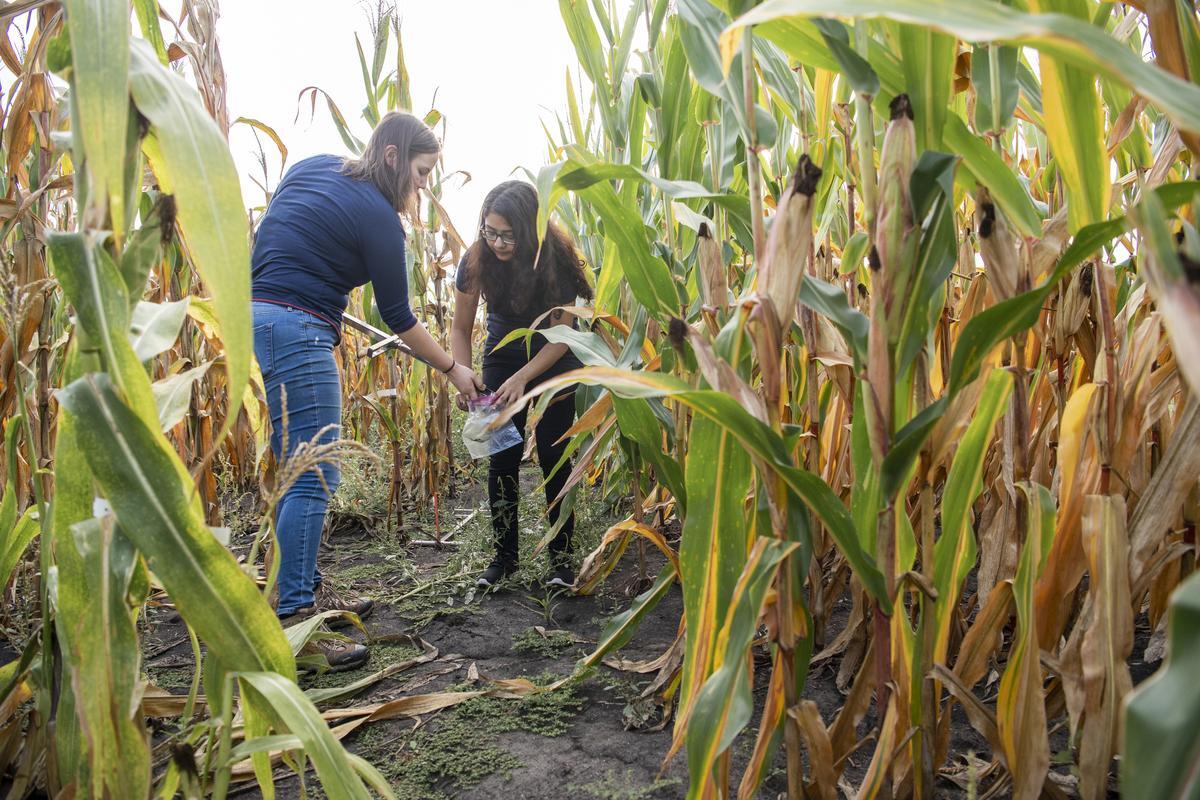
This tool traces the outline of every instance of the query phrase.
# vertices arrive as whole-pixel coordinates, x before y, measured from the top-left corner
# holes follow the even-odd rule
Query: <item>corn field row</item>
[[[575,309],[591,326],[545,332],[573,349],[586,368],[537,387],[537,409],[566,384],[582,384],[570,484],[633,500],[633,510],[585,560],[576,588],[594,591],[632,546],[662,551],[663,571],[609,627],[581,670],[620,647],[677,582],[685,599],[680,638],[657,660],[648,694],[675,716],[671,757],[686,752],[690,797],[753,797],[771,768],[785,763],[790,797],[929,797],[965,760],[949,746],[956,706],[992,750],[975,779],[986,796],[1105,797],[1113,779],[1129,797],[1199,797],[1200,585],[1194,577],[1200,465],[1200,302],[1195,159],[1200,153],[1200,20],[1190,2],[870,0],[559,0],[559,11],[580,60],[536,180],[543,212],[571,228],[597,278],[595,307]],[[0,669],[0,759],[20,792],[117,797],[224,795],[234,781],[253,776],[270,795],[272,763],[310,761],[330,797],[389,793],[377,770],[343,750],[338,740],[369,719],[435,710],[452,701],[425,695],[356,715],[323,714],[294,681],[300,635],[282,631],[270,608],[269,521],[246,564],[220,544],[220,481],[251,486],[265,472],[276,498],[297,466],[264,464],[263,404],[250,346],[247,218],[225,136],[232,124],[250,125],[287,159],[283,140],[258,119],[228,120],[213,0],[187,0],[174,16],[150,0],[23,2],[0,7],[0,58],[13,77],[4,91],[4,309],[0,396],[6,445],[1,526],[6,628],[20,632],[21,655]],[[447,386],[394,354],[366,359],[363,342],[347,336],[341,355],[351,435],[388,442],[394,526],[405,503],[451,492],[455,473]],[[201,671],[185,699],[160,698],[141,682],[137,620],[145,601],[166,595],[189,626]],[[425,226],[410,237],[415,311],[444,336],[449,295],[446,273],[465,245],[439,209],[436,180]],[[412,106],[395,15],[383,13],[361,58],[368,126],[387,110]],[[1128,666],[1136,629],[1171,643],[1160,673],[1134,692]],[[831,720],[802,695],[810,669],[835,668],[846,702]],[[748,768],[732,774],[732,744],[755,717],[754,686],[767,686]],[[332,97],[311,86],[301,102],[324,105],[351,153],[363,146]],[[180,720],[168,743],[192,762],[148,741],[146,715]],[[1066,729],[1073,781],[1052,761],[1051,734]],[[852,753],[872,754],[860,785],[848,786],[842,771]],[[354,297],[349,312],[380,325],[368,291]]]
[[[791,795],[837,796],[845,757],[862,745],[855,728],[874,703],[875,753],[857,796],[930,796],[948,758],[951,711],[958,704],[994,753],[981,781],[989,796],[1064,796],[1050,769],[1049,723],[1066,719],[1078,796],[1105,796],[1113,757],[1120,752],[1124,791],[1133,796],[1192,796],[1197,742],[1164,708],[1195,694],[1164,677],[1127,711],[1135,618],[1154,631],[1164,628],[1172,591],[1194,570],[1197,412],[1195,175],[1198,23],[1191,5],[1031,2],[1023,9],[988,3],[679,2],[614,5],[561,0],[560,10],[594,94],[563,112],[539,183],[546,209],[570,220],[600,272],[593,333],[559,333],[590,366],[570,379],[596,386],[585,462],[609,481],[624,471],[644,504],[605,539],[614,550],[639,534],[659,543],[666,515],[682,519],[682,538],[659,582],[637,602],[637,614],[654,604],[677,575],[685,597],[684,636],[663,666],[660,697],[675,711],[675,749],[687,749],[692,797],[752,796],[778,749],[785,752]],[[752,646],[762,623],[772,650],[769,686],[750,767],[731,785],[729,744],[751,718]],[[809,668],[834,660],[846,705],[828,721],[801,695]],[[614,561],[597,557],[579,583],[592,585]],[[846,596],[853,602],[848,622],[834,630],[831,615]],[[629,43],[640,25],[651,46],[634,57]],[[973,691],[995,670],[999,691]]]

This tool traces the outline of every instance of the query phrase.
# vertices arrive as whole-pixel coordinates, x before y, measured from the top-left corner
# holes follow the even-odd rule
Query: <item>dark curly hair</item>
[[[536,266],[533,262],[538,246],[536,226],[538,206],[537,192],[531,184],[514,180],[501,183],[486,195],[480,214],[480,229],[487,214],[495,214],[505,219],[512,228],[516,241],[511,270],[501,268],[502,263],[481,236],[472,244],[465,257],[468,288],[480,292],[489,305],[500,311],[524,315],[541,313],[579,297],[591,300],[595,294],[587,279],[585,267],[569,234],[553,222],[549,224]]]

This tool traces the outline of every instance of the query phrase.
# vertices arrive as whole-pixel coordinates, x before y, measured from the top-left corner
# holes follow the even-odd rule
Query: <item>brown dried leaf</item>
[[[799,704],[788,712],[788,716],[798,725],[809,752],[809,761],[812,777],[810,785],[816,787],[816,796],[824,800],[838,800],[837,775],[835,771],[831,741],[816,704],[810,700],[801,700]]]
[[[1090,575],[1088,607],[1084,614],[1080,651],[1084,705],[1082,718],[1079,762],[1082,798],[1104,798],[1107,792],[1109,766],[1117,746],[1124,697],[1132,688],[1127,662],[1133,643],[1133,620],[1130,593],[1124,497],[1091,495],[1085,501],[1083,539]]]

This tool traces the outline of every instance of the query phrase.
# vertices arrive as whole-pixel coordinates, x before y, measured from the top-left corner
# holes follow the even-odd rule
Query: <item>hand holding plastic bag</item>
[[[463,440],[472,458],[479,459],[502,451],[522,443],[523,438],[513,422],[509,420],[495,430],[489,430],[490,425],[501,415],[503,407],[496,403],[494,395],[488,394],[468,402],[468,414],[462,432]]]

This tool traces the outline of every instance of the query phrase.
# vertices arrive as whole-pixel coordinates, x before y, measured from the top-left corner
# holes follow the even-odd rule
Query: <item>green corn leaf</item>
[[[196,504],[191,502],[192,486],[185,470],[181,478],[179,459],[161,433],[120,400],[108,376],[91,374],[75,381],[58,393],[60,404],[81,423],[74,433],[95,478],[114,509],[122,529],[143,554],[175,602],[178,611],[206,642],[210,652],[231,669],[271,670],[290,677],[295,675],[291,652],[275,614],[232,556],[211,534]]]
[[[539,201],[537,221],[537,232],[539,244],[544,240],[548,226],[551,212],[557,207],[566,190],[556,184],[557,175],[568,162],[562,161],[544,166],[539,172],[535,182],[538,192]]]
[[[372,63],[370,72],[373,84],[378,84],[380,80],[384,63],[386,59],[392,26],[394,11],[386,10],[377,22],[375,28],[375,37]]]
[[[129,335],[135,354],[140,361],[146,361],[166,351],[175,343],[187,313],[189,297],[178,301],[161,303],[138,302],[134,308],[131,317]]]
[[[325,794],[332,800],[369,800],[370,796],[348,758],[348,754],[331,732],[315,706],[293,681],[277,674],[266,672],[241,672],[236,675],[240,681],[259,695],[287,729],[302,742],[305,755],[312,760]]]
[[[612,240],[621,254],[619,263],[633,295],[655,316],[664,323],[680,313],[679,296],[669,268],[664,261],[651,253],[647,231],[637,210],[621,203],[615,191],[608,182],[598,182],[576,192],[588,202],[604,222],[606,237]]]
[[[619,147],[623,145],[625,139],[616,116],[612,86],[604,54],[608,52],[608,48],[603,47],[586,0],[559,0],[560,13],[581,65],[596,90],[596,100],[609,138]]]
[[[631,52],[637,33],[635,29],[641,17],[643,7],[641,3],[630,3],[620,33],[615,49],[611,50],[612,60],[609,71],[612,77],[614,96],[619,91],[619,83],[626,73]]]
[[[802,94],[801,86],[792,70],[786,55],[778,46],[768,40],[756,37],[753,42],[756,59],[760,68],[765,89],[780,102],[774,102],[774,110],[781,113],[793,125],[799,127],[802,121],[800,116],[812,108],[812,103]]]
[[[954,114],[947,116],[942,141],[962,159],[963,165],[976,181],[988,188],[996,202],[1020,233],[1028,237],[1040,236],[1042,221],[1026,189],[1011,167],[984,141],[970,132],[961,118]]]
[[[199,366],[168,377],[154,383],[152,387],[157,408],[160,428],[165,432],[173,428],[183,420],[188,412],[192,396],[192,388],[196,382],[205,376],[213,362],[209,362]]]
[[[718,632],[725,619],[741,569],[747,557],[746,515],[743,507],[752,472],[749,455],[730,432],[713,422],[700,418],[693,421],[690,435],[685,474],[689,496],[694,498],[684,519],[679,551],[681,576],[683,590],[686,645],[679,704],[681,718],[689,714],[693,698],[712,672]]]
[[[674,377],[643,371],[636,372],[602,367],[586,367],[546,381],[530,391],[528,396],[535,396],[572,383],[603,386],[617,396],[631,398],[671,398],[688,406],[695,414],[715,422],[732,433],[746,449],[764,461],[784,482],[794,497],[813,511],[841,549],[863,586],[882,607],[890,612],[891,603],[885,592],[882,574],[860,546],[851,515],[832,489],[818,476],[794,466],[790,452],[780,435],[755,418],[730,395],[712,390],[695,390]]]
[[[918,151],[942,149],[942,133],[949,110],[953,89],[957,43],[956,37],[934,32],[931,28],[915,25],[900,25],[898,35],[900,56],[905,78],[906,90],[912,104]]]
[[[132,407],[145,419],[155,419],[156,413],[149,377],[135,351],[129,337],[131,315],[129,298],[119,268],[107,251],[89,240],[83,233],[54,233],[47,235],[47,248],[52,269],[75,309],[79,326],[91,345],[99,350],[113,378]]]
[[[604,242],[603,256],[600,262],[600,275],[597,283],[595,305],[597,312],[602,313],[617,314],[620,309],[624,285],[624,268],[620,262],[620,252],[614,240],[606,238]]]
[[[650,103],[644,96],[642,91],[634,91],[629,96],[627,121],[628,137],[626,149],[627,160],[630,167],[639,168],[643,163],[644,135]],[[639,183],[635,181],[626,181],[622,184],[619,196],[623,204],[631,205],[637,202]],[[561,176],[566,179],[567,175]]]
[[[255,736],[230,750],[230,766],[236,764],[257,753],[267,753],[303,749],[303,741],[300,737],[290,734]]]
[[[754,705],[747,655],[767,593],[784,558],[798,547],[798,543],[783,542],[759,537],[745,563],[735,589],[734,602],[721,626],[716,655],[721,665],[705,683],[698,696],[687,726],[686,739],[689,764],[711,766],[750,720]],[[711,787],[714,779],[709,768],[702,767],[690,770],[689,799],[704,796],[705,787]]]
[[[1161,668],[1128,696],[1125,706],[1121,753],[1120,781],[1121,795],[1132,800],[1156,800],[1160,798],[1196,798],[1198,789],[1195,767],[1200,761],[1200,738],[1195,735],[1197,722],[1200,718],[1200,683],[1195,678],[1200,672],[1200,574],[1194,574],[1176,589],[1172,597],[1168,614],[1168,653]]]
[[[670,200],[698,200],[709,201],[727,210],[746,225],[750,223],[750,201],[743,195],[731,192],[713,192],[697,182],[667,180],[626,164],[605,164],[601,163],[583,164],[568,162],[565,168],[557,175],[556,182],[564,189],[578,192],[602,181],[618,180],[632,182],[644,181],[656,187]]]
[[[934,547],[934,584],[940,598],[946,599],[936,605],[937,635],[934,659],[943,663],[947,652],[951,618],[955,611],[963,580],[975,563],[976,548],[971,509],[982,488],[982,472],[984,459],[989,449],[996,424],[1007,406],[1013,383],[1011,375],[1007,371],[996,369],[989,375],[973,419],[959,443],[946,480],[941,507],[942,532]]]
[[[852,79],[849,68],[839,57],[839,52],[828,42],[820,25],[821,20],[793,16],[781,18],[756,27],[756,34],[774,43],[794,59],[808,66],[833,72],[846,71],[848,81]],[[871,84],[858,82],[858,78],[867,76],[865,70],[853,76],[853,86],[857,92],[860,86],[870,87]],[[844,41],[849,45],[848,33]],[[851,50],[852,55],[859,56]],[[866,67],[871,68],[868,61]]]
[[[634,600],[629,609],[611,618],[601,634],[595,650],[580,661],[580,665],[590,667],[599,664],[605,655],[619,649],[632,637],[641,621],[667,594],[677,575],[674,566],[668,562],[663,567],[653,585]]]
[[[153,135],[146,143],[153,167],[163,189],[176,197],[178,220],[194,262],[208,292],[221,327],[227,376],[227,408],[225,422],[215,439],[220,442],[235,423],[249,377],[252,352],[248,230],[237,171],[224,136],[207,113],[196,91],[178,76],[160,66],[146,42],[133,41],[130,81],[135,103],[151,123]]]
[[[376,92],[375,88],[377,80],[372,79],[366,56],[359,38],[356,32],[355,43],[363,82],[367,99],[366,103],[363,108],[363,117],[367,123],[373,127],[378,124],[380,117],[376,102]],[[386,34],[387,29],[382,27],[381,32]],[[386,35],[383,40],[386,42]]]
[[[722,68],[722,58],[718,43],[722,29],[729,21],[728,17],[705,0],[678,0],[678,15],[685,24],[680,31],[692,72],[698,83],[708,92],[724,101],[722,110],[728,113],[735,122],[743,140],[748,140],[749,126],[745,111],[745,92],[742,76],[740,40],[729,74]],[[762,146],[772,147],[778,135],[778,128],[772,115],[760,106],[755,105],[754,110],[758,141]]]
[[[1041,53],[1093,73],[1107,76],[1147,98],[1181,128],[1200,132],[1200,85],[1188,83],[1145,61],[1128,46],[1087,22],[1060,14],[1032,14],[988,0],[966,3],[951,0],[768,0],[734,21],[721,35],[726,71],[742,27],[798,17],[885,18],[898,22],[928,27],[970,42],[1000,42],[1033,47]]]
[[[86,167],[93,204],[100,198],[109,209],[118,241],[122,238],[126,215],[125,182],[126,144],[131,122],[129,112],[130,61],[129,6],[127,0],[67,0],[67,32],[70,36],[72,61],[72,106],[78,116],[71,126],[82,146],[82,152],[75,152],[75,159]]]
[[[63,593],[77,592],[87,594],[83,579],[70,579],[71,567],[79,577],[83,572],[71,527],[75,524],[92,518],[94,493],[92,477],[87,461],[79,447],[77,436],[78,423],[69,410],[60,406],[57,422],[54,470],[54,500],[50,507],[50,542],[43,545],[52,547],[58,576],[56,590],[48,594],[56,614],[60,614],[63,603],[72,600]],[[55,748],[59,773],[64,782],[83,779],[82,772],[85,741],[74,712],[76,701],[74,689],[67,683],[60,699],[58,722],[55,733]],[[77,340],[68,346],[63,381],[74,380],[84,364],[95,359],[80,357]],[[54,627],[55,639],[66,658],[74,650],[66,627],[59,624]],[[64,580],[64,567],[69,578]]]
[[[17,442],[23,417],[19,414],[15,414],[3,422],[4,438],[4,448],[7,478],[0,501],[0,535],[7,537],[18,521],[16,481],[18,463],[17,452]]]
[[[120,262],[120,271],[125,281],[128,296],[131,303],[137,303],[144,293],[147,279],[150,272],[160,259],[162,230],[157,222],[144,225],[132,233],[121,255]]]
[[[499,350],[509,344],[520,339],[530,340],[533,335],[542,335],[548,342],[568,345],[572,351],[584,364],[592,366],[616,366],[616,361],[611,350],[602,337],[589,331],[584,331],[565,325],[556,325],[549,328],[536,330],[528,328],[513,329],[494,346],[493,351]]]
[[[978,44],[973,47],[971,66],[971,80],[975,90],[974,126],[976,131],[1000,134],[1010,126],[1019,99],[1020,91],[1017,68],[1019,52],[1016,47],[987,44]]]
[[[665,19],[669,10],[670,0],[654,0],[653,12],[651,16],[649,27],[649,41],[657,41]]]
[[[614,43],[616,36],[612,20],[605,6],[603,0],[591,0],[592,9],[606,40],[610,46]]]
[[[686,176],[680,172],[691,165],[676,165],[677,142],[692,124],[689,118],[689,109],[694,91],[692,82],[688,74],[688,61],[679,33],[681,24],[677,16],[672,16],[667,22],[667,42],[663,67],[662,96],[662,112],[658,117],[659,128],[657,135],[658,146],[656,157],[659,176],[666,179]]]
[[[836,60],[838,66],[856,93],[869,97],[874,97],[879,93],[880,85],[879,77],[868,61],[855,51],[850,41],[849,34],[844,25],[835,19],[816,19],[811,22],[820,33],[829,51]]]
[[[169,60],[165,42],[158,17],[158,0],[132,0],[143,38],[151,43],[160,62],[165,66],[169,65]]]
[[[681,514],[686,515],[688,495],[683,472],[678,462],[663,452],[664,431],[650,404],[643,401],[632,401],[614,396],[613,404],[620,430],[625,437],[637,443],[640,455],[655,466],[657,477],[681,505]]]
[[[869,321],[865,314],[850,306],[843,290],[817,278],[806,276],[802,283],[799,298],[801,303],[828,318],[839,330],[849,345],[858,364],[866,364]]]
[[[581,145],[586,144],[586,137],[577,99],[569,68],[567,69],[565,84],[567,93],[568,109],[568,118],[570,123],[571,141]],[[563,138],[565,142],[567,138],[564,132]]]
[[[0,527],[0,537],[4,537],[0,543],[0,587],[6,587],[12,573],[25,550],[41,530],[40,522],[35,508],[30,507],[11,525]],[[6,505],[12,492],[7,492],[4,501]]]
[[[1043,121],[1052,152],[1066,188],[1068,213],[1071,230],[1076,231],[1088,224],[1103,220],[1107,215],[1111,184],[1108,158],[1105,145],[1104,117],[1093,68],[1074,66],[1044,52],[1039,60],[1043,97]],[[1088,17],[1088,0],[1031,0],[1031,10],[1058,12],[1074,17],[1086,25]]]
[[[75,692],[77,724],[84,737],[84,749],[89,766],[90,796],[147,797],[150,784],[150,752],[137,701],[140,694],[140,657],[135,614],[126,595],[139,557],[132,544],[115,527],[112,517],[103,520],[89,519],[73,525],[67,541],[61,541],[58,549],[60,586],[58,624],[66,628],[61,635],[70,645],[65,654]]]
[[[907,299],[895,359],[897,374],[905,373],[922,350],[944,307],[945,284],[957,260],[957,242],[955,238],[953,204],[953,179],[955,159],[947,154],[927,150],[921,157],[911,179],[915,218],[927,220],[921,230]]]

